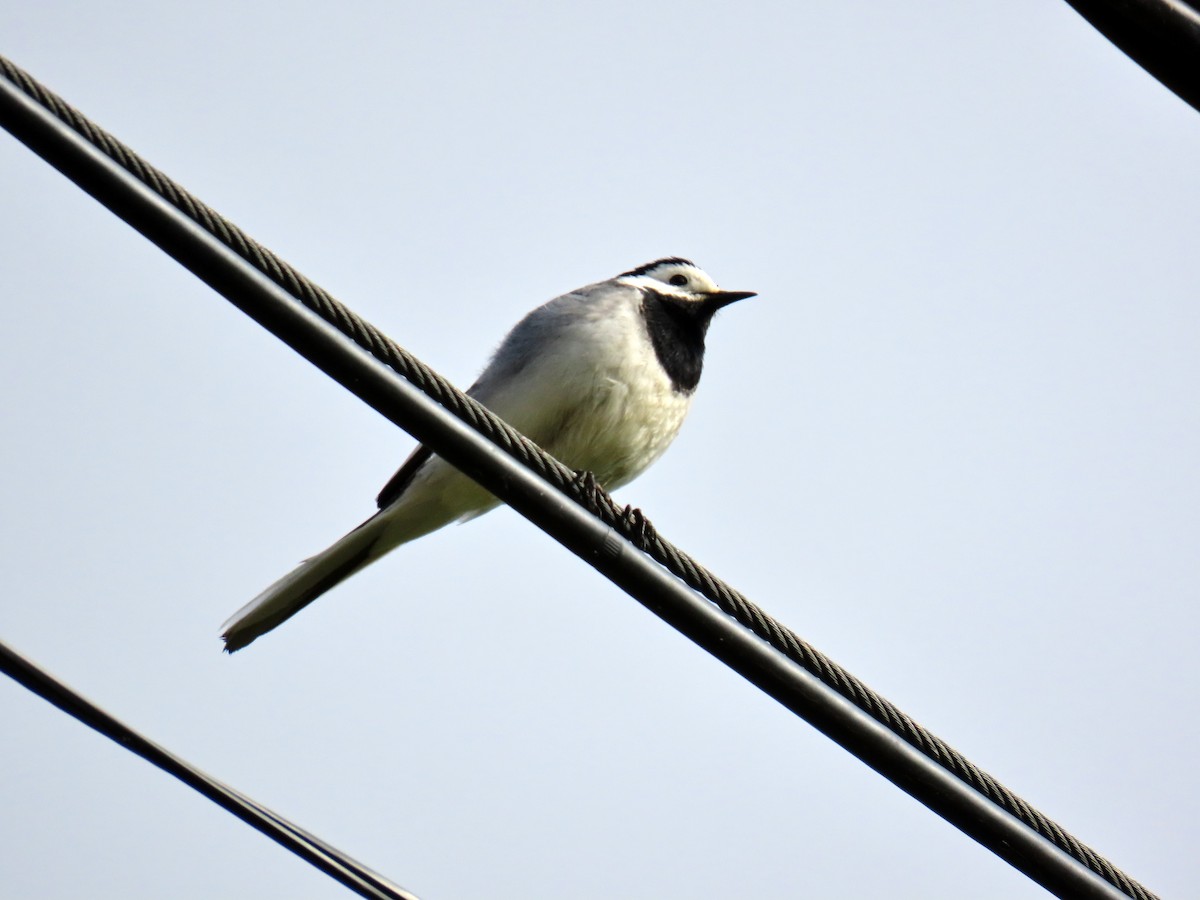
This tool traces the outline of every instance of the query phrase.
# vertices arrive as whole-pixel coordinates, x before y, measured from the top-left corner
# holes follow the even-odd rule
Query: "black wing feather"
[[[422,445],[416,448],[413,452],[381,490],[376,500],[378,508],[383,509],[389,506],[399,499],[412,481],[418,470],[432,457],[433,453],[430,449]]]

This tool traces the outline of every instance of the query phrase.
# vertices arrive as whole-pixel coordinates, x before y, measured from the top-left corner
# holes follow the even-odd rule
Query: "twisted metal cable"
[[[457,388],[321,288],[88,119],[1,55],[0,72],[62,121],[235,252],[321,318],[566,495],[570,497],[758,637],[795,662],[908,743],[1104,879],[1135,900],[1157,900],[1157,896],[1058,825],[749,600],[686,553],[660,537],[640,510],[620,506],[594,481],[571,470]]]

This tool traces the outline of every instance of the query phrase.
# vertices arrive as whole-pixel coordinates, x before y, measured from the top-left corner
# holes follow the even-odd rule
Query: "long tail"
[[[372,552],[388,522],[385,516],[377,514],[328,548],[310,558],[262,592],[230,618],[222,627],[226,651],[232,653],[246,646],[263,634],[277,627],[334,586],[366,566],[381,554]]]

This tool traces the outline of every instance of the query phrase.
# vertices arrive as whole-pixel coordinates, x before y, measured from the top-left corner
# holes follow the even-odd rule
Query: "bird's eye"
[[[683,286],[687,284],[688,280],[686,276],[682,274],[674,274],[669,280],[669,284],[676,286]]]

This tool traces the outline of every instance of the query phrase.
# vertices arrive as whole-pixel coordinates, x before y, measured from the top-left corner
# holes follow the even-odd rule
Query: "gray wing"
[[[594,293],[598,285],[593,285],[557,298],[527,314],[506,336],[483,372],[467,393],[543,448],[550,445],[566,414],[577,401],[571,390],[573,380],[547,361],[552,359],[570,366],[579,337],[575,332],[585,319],[605,312],[596,308]],[[390,506],[402,496],[420,470],[435,455],[428,447],[418,446],[382,489],[377,498],[379,508]],[[582,307],[589,308],[581,317]]]

